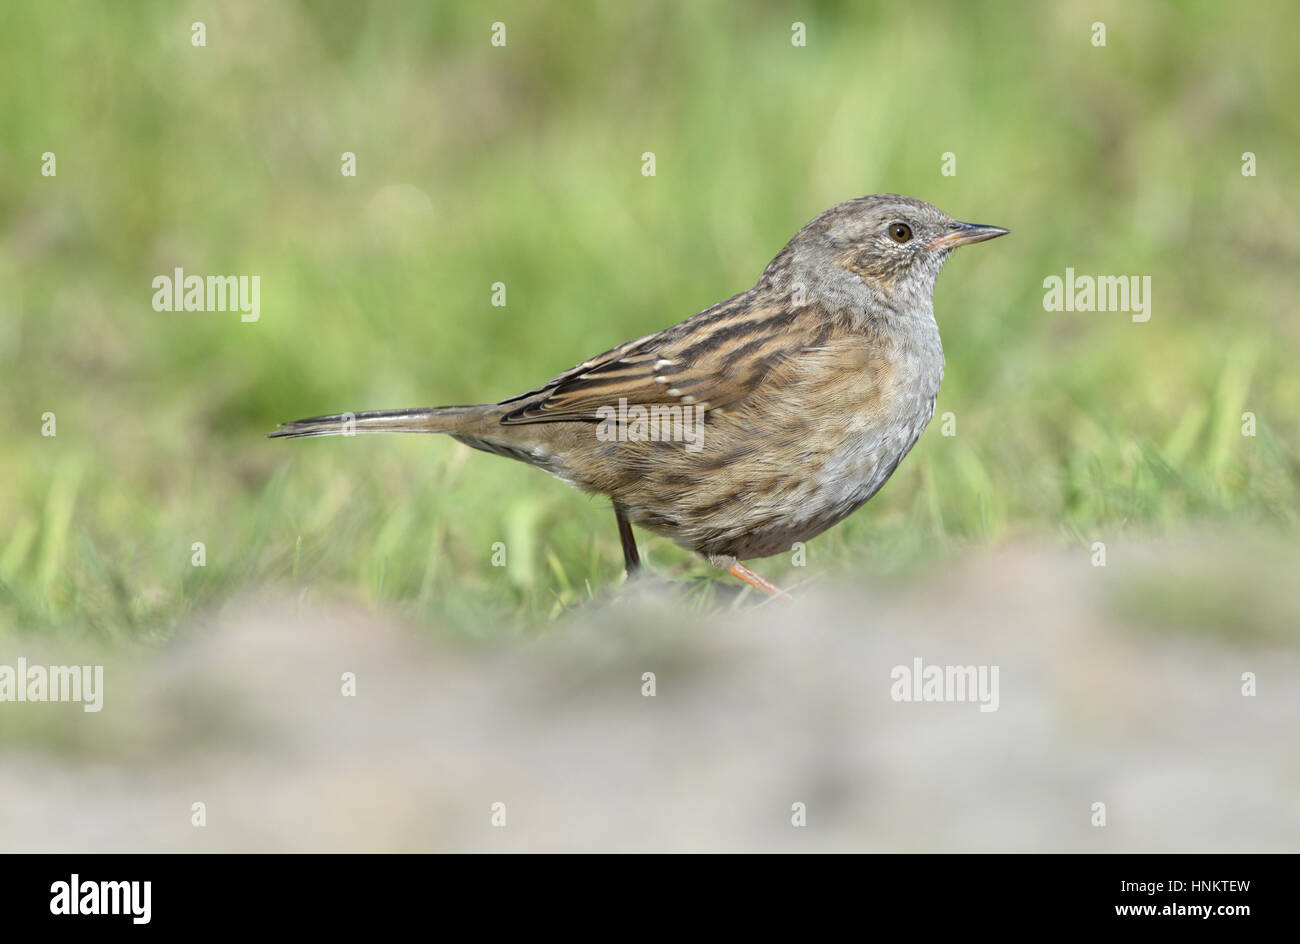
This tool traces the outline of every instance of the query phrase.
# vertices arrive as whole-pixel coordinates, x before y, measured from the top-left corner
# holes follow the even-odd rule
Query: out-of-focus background
[[[863,659],[864,696],[877,701],[894,657],[870,613],[893,588],[947,587],[967,567],[1031,610],[1018,621],[990,604],[983,662],[1060,637],[1005,548],[1060,561],[1060,589],[1120,571],[1135,618],[1106,630],[1135,653],[1135,686],[1173,659],[1214,692],[1252,668],[1241,652],[1263,634],[1272,653],[1293,651],[1297,626],[1286,568],[1300,510],[1297,153],[1300,9],[1291,3],[667,3],[407,2],[51,3],[9,0],[0,9],[0,664],[22,656],[109,663],[109,699],[137,686],[144,717],[168,703],[147,701],[250,627],[310,650],[315,619],[327,640],[389,629],[441,667],[430,688],[459,685],[490,703],[498,663],[634,643],[601,627],[696,627],[689,646],[650,641],[708,677],[709,634],[744,647],[732,620],[775,628],[781,619],[667,541],[640,535],[664,612],[627,595],[609,507],[535,471],[431,436],[268,442],[275,422],[323,412],[488,401],[522,391],[596,352],[680,320],[749,286],[796,229],[825,208],[861,193],[900,192],[927,199],[959,218],[1010,227],[1011,237],[954,254],[934,299],[949,364],[935,417],[952,413],[955,436],[933,427],[869,506],[808,546],[805,563],[775,557],[755,569],[808,592],[789,627],[822,627],[807,673],[838,651],[826,626],[853,637],[837,657]],[[233,685],[164,732],[128,737],[130,712],[115,721],[124,772],[184,740],[210,759],[256,730],[292,743],[293,719],[261,723]],[[111,721],[67,706],[0,704],[0,743],[39,770],[101,764],[87,725]],[[1175,740],[1210,718],[1252,746],[1252,781],[1216,791],[1297,790],[1296,748],[1271,728],[1204,707],[1180,715],[1155,695],[1105,708],[1166,719]],[[236,312],[155,312],[153,278],[184,272],[260,276],[260,320],[244,324]],[[1045,312],[1043,279],[1077,274],[1151,276],[1150,322],[1119,312]],[[1026,725],[1076,724],[1059,699],[1097,706],[1110,662],[1071,661],[1014,710]],[[397,702],[339,723],[372,737],[404,714]],[[1147,729],[1113,722],[1135,745],[1105,756],[1109,770],[1130,771]],[[710,702],[700,680],[693,709],[742,723],[746,702]],[[897,610],[895,632],[915,628],[917,656],[942,628]],[[1035,777],[1033,741],[990,738]],[[852,702],[827,697],[822,722],[853,729]],[[953,824],[988,810],[971,793],[945,806]],[[1201,557],[1200,569],[1162,568],[1160,547]],[[1057,763],[1051,773],[1090,803],[1096,790]],[[963,847],[946,831],[893,847]],[[855,790],[861,767],[838,773],[827,796]],[[747,779],[779,771],[781,760],[758,752]],[[399,831],[335,846],[400,846]],[[307,659],[337,684],[339,665],[319,652]],[[1141,579],[1119,547],[1148,548]],[[946,729],[935,745],[970,742],[969,730]],[[455,700],[423,705],[452,725]],[[878,784],[910,769],[881,761]],[[448,748],[429,763],[474,762]],[[1205,843],[1231,846],[1231,823]],[[394,665],[427,665],[404,648]],[[754,659],[784,659],[755,641]],[[541,776],[522,754],[518,777]]]
[[[294,598],[243,600],[156,654],[83,647],[82,657],[105,662],[105,701],[97,716],[75,705],[19,706],[26,724],[6,736],[0,783],[0,850],[107,851],[778,851],[1294,852],[1300,842],[1300,762],[1294,737],[1300,709],[1300,657],[1293,642],[1300,601],[1274,592],[1300,564],[1295,548],[1204,533],[1161,543],[1113,544],[1114,564],[1093,570],[1069,552],[1016,543],[946,566],[922,581],[810,590],[791,610],[772,606],[721,615],[673,605],[660,587],[634,592],[616,605],[570,616],[561,631],[540,639],[466,645],[366,608],[300,605]],[[970,702],[926,703],[892,701],[891,674],[921,658],[925,665],[998,667],[997,711]],[[28,659],[53,660],[60,647],[28,642]],[[342,672],[355,674],[356,696],[339,697]],[[1245,673],[1256,677],[1256,695],[1242,697]]]

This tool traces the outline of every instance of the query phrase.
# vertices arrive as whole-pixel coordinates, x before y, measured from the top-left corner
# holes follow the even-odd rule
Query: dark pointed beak
[[[926,246],[927,249],[951,249],[964,245],[988,240],[1007,234],[1009,230],[997,226],[959,222],[954,222],[949,225],[947,233],[938,237]]]

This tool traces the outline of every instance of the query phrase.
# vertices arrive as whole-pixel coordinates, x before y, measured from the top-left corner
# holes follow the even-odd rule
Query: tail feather
[[[280,424],[278,429],[267,434],[268,438],[299,438],[370,433],[443,433],[452,434],[463,432],[483,415],[485,406],[454,406],[448,407],[374,411],[328,415],[302,419]]]

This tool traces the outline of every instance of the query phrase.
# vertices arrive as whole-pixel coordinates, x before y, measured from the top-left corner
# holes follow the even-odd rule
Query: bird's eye
[[[888,232],[892,239],[901,244],[909,241],[912,237],[912,230],[906,223],[897,223],[890,224]]]

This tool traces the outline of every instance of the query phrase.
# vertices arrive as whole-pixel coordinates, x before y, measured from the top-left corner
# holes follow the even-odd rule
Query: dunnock
[[[327,415],[283,424],[270,437],[304,437],[373,432],[447,433],[470,446],[533,464],[587,491],[612,498],[628,572],[640,565],[631,523],[664,535],[767,593],[785,596],[784,592],[739,562],[780,553],[819,534],[859,508],[881,488],[931,420],[945,363],[931,301],[936,276],[953,248],[1006,234],[1005,228],[958,222],[927,202],[897,195],[870,195],[836,205],[807,224],[769,264],[754,287],[665,330],[631,341],[577,365],[534,390],[493,404]]]

